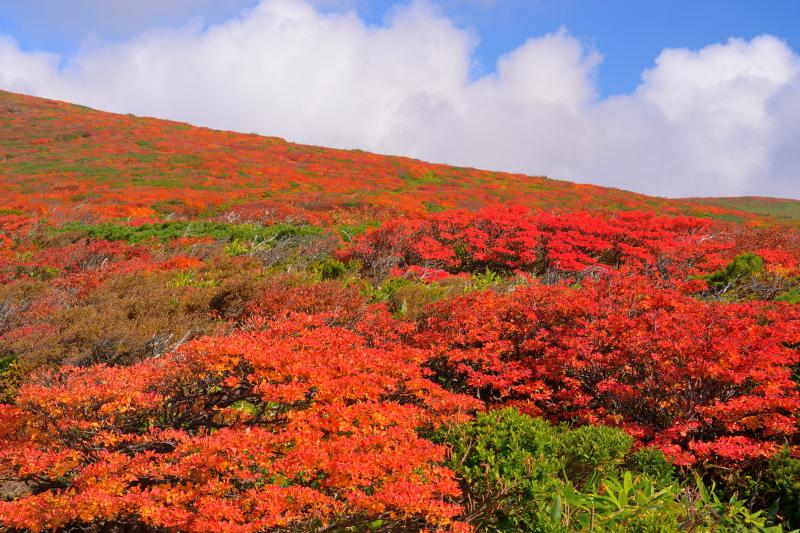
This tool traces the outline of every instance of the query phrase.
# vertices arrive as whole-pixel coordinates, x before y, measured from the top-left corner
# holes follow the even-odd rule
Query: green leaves
[[[477,415],[474,421],[441,431],[437,437],[450,447],[449,466],[459,475],[465,488],[465,514],[477,529],[491,531],[641,531],[666,532],[684,529],[691,531],[745,531],[776,532],[782,529],[770,524],[774,517],[759,511],[750,512],[745,501],[734,496],[725,501],[717,494],[715,484],[707,485],[698,475],[684,487],[674,476],[674,468],[659,451],[646,449],[630,453],[632,439],[620,430],[600,426],[556,427],[541,419],[534,419],[507,408]]]
[[[762,257],[751,252],[746,252],[737,256],[727,265],[725,269],[714,272],[705,276],[710,288],[720,292],[726,292],[739,283],[755,274],[764,270],[764,261]]]
[[[677,499],[679,491],[672,485],[657,491],[651,480],[644,476],[634,476],[631,472],[625,471],[621,479],[611,478],[602,481],[600,491],[596,493],[582,493],[575,491],[569,483],[569,490],[565,491],[569,512],[562,517],[562,523],[576,529],[596,529],[602,531],[635,530],[646,530],[653,526],[660,531],[666,531],[677,522],[676,518],[680,511],[680,505]]]
[[[778,532],[783,531],[781,525],[770,525],[771,517],[761,510],[751,511],[744,500],[740,500],[735,493],[728,501],[722,501],[716,493],[714,482],[709,489],[700,477],[696,475],[695,482],[697,497],[692,498],[691,491],[686,491],[682,497],[682,502],[687,510],[680,527],[705,531],[742,531],[765,532]]]
[[[591,485],[596,478],[601,478],[611,474],[623,463],[625,457],[630,451],[633,441],[629,435],[617,429],[601,426],[590,426],[586,425],[566,432],[561,437],[561,453],[563,457],[565,473],[566,477],[578,486]]]
[[[59,231],[83,233],[91,239],[114,241],[126,241],[133,244],[152,239],[166,241],[183,237],[210,237],[216,240],[236,242],[266,242],[285,239],[296,236],[319,235],[322,231],[320,227],[306,225],[298,225],[282,223],[265,226],[254,224],[229,224],[220,222],[202,221],[189,222],[185,221],[176,221],[129,226],[121,224],[111,223],[96,224],[72,223],[62,226]]]

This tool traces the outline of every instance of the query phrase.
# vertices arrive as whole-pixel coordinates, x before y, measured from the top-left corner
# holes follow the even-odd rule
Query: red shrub
[[[196,340],[184,346],[179,353],[125,367],[66,368],[42,375],[21,390],[15,407],[1,407],[0,477],[29,483],[31,493],[0,505],[0,520],[5,526],[38,530],[91,522],[130,523],[198,531],[254,531],[272,527],[362,525],[379,518],[409,527],[446,526],[461,509],[449,501],[461,493],[450,471],[438,465],[444,458],[444,449],[416,435],[419,429],[462,419],[466,411],[477,407],[474,400],[449,393],[425,378],[419,365],[425,353],[409,348],[367,348],[363,338],[347,330],[323,325],[321,319],[307,315],[293,315],[262,332]]]
[[[800,342],[800,313],[793,306],[755,302],[738,304],[706,303],[667,289],[653,291],[646,278],[613,276],[599,280],[585,280],[579,290],[562,285],[550,286],[535,284],[508,294],[476,293],[436,305],[417,337],[419,345],[432,349],[430,367],[453,389],[477,394],[487,402],[517,405],[525,411],[558,420],[621,426],[640,439],[657,445],[683,463],[716,455],[721,458],[758,457],[786,439],[797,443],[800,390],[792,378],[792,368],[800,359],[794,347]],[[725,451],[742,443],[735,453]]]

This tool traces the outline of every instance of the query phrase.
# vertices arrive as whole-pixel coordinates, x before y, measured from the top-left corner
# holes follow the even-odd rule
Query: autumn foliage
[[[672,289],[651,290],[647,279],[634,276],[614,276],[597,280],[585,279],[580,289],[561,284],[547,286],[535,283],[508,294],[475,293],[435,305],[416,340],[430,349],[431,365],[439,378],[457,390],[476,395],[491,404],[513,405],[525,412],[559,421],[620,426],[645,444],[657,446],[681,465],[705,461],[735,463],[772,455],[785,441],[797,442],[800,393],[792,374],[800,359],[795,348],[800,344],[800,316],[793,305],[703,302]]]
[[[417,436],[419,430],[461,420],[477,401],[448,392],[424,377],[420,362],[425,353],[415,350],[370,348],[358,334],[327,325],[313,315],[293,315],[262,332],[196,340],[170,355],[125,367],[68,367],[38,375],[20,390],[16,405],[3,408],[4,445],[0,459],[3,476],[30,483],[33,495],[0,505],[0,519],[9,527],[38,529],[43,523],[49,528],[83,523],[140,521],[150,526],[209,531],[230,530],[252,531],[304,523],[328,527],[354,526],[380,518],[407,524],[448,524],[458,513],[458,487],[451,472],[438,464],[444,459],[444,449]]]
[[[800,526],[794,505],[800,470],[800,234],[786,219],[733,209],[754,202],[671,200],[532,177],[449,167],[402,158],[297,145],[274,138],[215,131],[164,121],[108,114],[59,103],[0,92],[0,444],[0,528],[12,531],[373,531],[570,530],[585,522],[615,528],[682,527],[691,531]],[[602,511],[613,491],[629,492],[630,510]]]
[[[424,219],[402,219],[390,221],[359,239],[341,254],[346,258],[358,258],[363,264],[365,272],[375,275],[402,274],[408,271],[434,274],[441,270],[449,273],[478,272],[488,269],[499,272],[529,272],[535,275],[618,271],[639,273],[676,283],[684,283],[692,276],[721,268],[741,251],[754,249],[768,259],[770,269],[796,275],[798,267],[798,244],[795,239],[755,230],[743,234],[734,227],[726,227],[704,219],[687,217],[663,217],[643,212],[622,212],[613,214],[578,212],[563,214],[532,212],[521,206],[488,206],[476,212],[450,211],[433,215]]]

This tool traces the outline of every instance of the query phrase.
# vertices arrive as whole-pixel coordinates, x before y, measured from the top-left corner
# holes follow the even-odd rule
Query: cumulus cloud
[[[782,40],[769,36],[710,45],[700,50],[664,50],[633,93],[604,99],[597,96],[595,74],[602,66],[599,52],[585,47],[565,30],[533,38],[501,57],[493,74],[471,78],[477,34],[458,27],[428,2],[418,2],[391,10],[383,25],[368,25],[354,10],[332,11],[321,8],[320,0],[267,0],[223,23],[205,27],[198,21],[179,28],[153,30],[121,43],[87,46],[70,58],[24,51],[8,38],[0,38],[0,88],[82,103],[100,109],[177,119],[214,127],[282,136],[300,142],[401,154],[460,165],[515,171],[607,185],[667,196],[765,194],[800,197],[800,157],[794,141],[800,136],[800,59]]]

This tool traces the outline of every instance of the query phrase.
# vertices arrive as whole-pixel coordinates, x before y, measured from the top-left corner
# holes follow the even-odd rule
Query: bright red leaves
[[[490,404],[514,405],[527,412],[556,420],[621,426],[641,440],[659,446],[680,463],[691,463],[701,459],[742,460],[768,455],[785,442],[795,442],[799,436],[800,390],[791,375],[800,358],[795,348],[800,342],[800,314],[796,307],[783,304],[703,302],[670,289],[653,290],[647,278],[615,275],[598,280],[584,279],[579,289],[561,285],[546,286],[536,283],[507,294],[475,293],[437,305],[417,338],[420,345],[431,349],[432,365],[440,379],[452,383],[455,389],[478,395]]]

